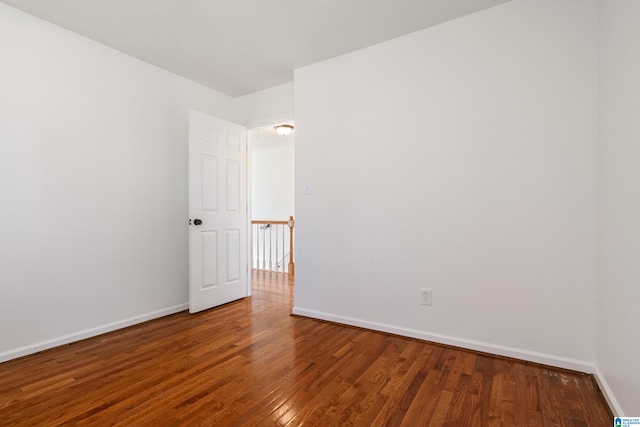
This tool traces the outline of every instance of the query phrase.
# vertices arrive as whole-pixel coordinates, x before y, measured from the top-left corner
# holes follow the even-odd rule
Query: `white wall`
[[[295,71],[297,252],[295,313],[404,334],[591,372],[595,359],[596,223],[597,38],[595,1],[516,0],[512,2],[363,50]],[[419,299],[421,287],[433,289],[433,307],[420,306]],[[303,196],[303,185],[310,183],[314,193]]]
[[[187,168],[187,110],[192,108],[231,120],[235,117],[234,100],[28,15],[0,3],[0,265],[0,361],[46,347],[185,308],[188,299]]]
[[[249,132],[251,151],[251,198],[252,220],[287,220],[289,216],[294,215],[294,133],[286,137],[278,135],[271,129],[256,129]]]
[[[613,405],[619,415],[636,416],[640,413],[640,269],[640,130],[639,114],[640,110],[640,26],[640,3],[633,0],[604,1],[599,1],[599,175],[598,276],[597,364],[605,383],[617,400]]]

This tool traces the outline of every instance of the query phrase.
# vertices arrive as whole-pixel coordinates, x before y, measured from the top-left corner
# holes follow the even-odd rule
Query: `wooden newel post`
[[[288,224],[290,232],[290,258],[288,266],[289,274],[293,276],[295,272],[294,254],[294,250],[293,233],[295,222],[293,216],[290,216],[289,221],[288,219]]]

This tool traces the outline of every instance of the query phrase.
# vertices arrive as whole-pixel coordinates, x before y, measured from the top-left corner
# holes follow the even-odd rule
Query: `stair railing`
[[[252,258],[252,269],[261,270],[280,272],[284,272],[294,275],[295,269],[294,257],[293,234],[295,223],[293,216],[289,216],[289,220],[284,221],[268,220],[252,220],[252,233],[253,237]],[[288,237],[285,228],[289,228]]]

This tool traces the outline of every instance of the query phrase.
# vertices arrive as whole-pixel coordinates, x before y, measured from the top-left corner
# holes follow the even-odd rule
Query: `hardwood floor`
[[[114,425],[123,426],[333,426],[605,426],[612,426],[612,415],[591,376],[419,341],[290,315],[293,289],[287,274],[254,272],[254,297],[193,315],[184,312],[104,335],[0,364],[0,426]]]

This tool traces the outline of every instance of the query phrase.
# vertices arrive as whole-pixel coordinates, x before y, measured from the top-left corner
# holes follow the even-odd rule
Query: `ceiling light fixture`
[[[279,125],[274,127],[274,128],[279,135],[284,136],[288,136],[293,131],[294,127],[291,125],[286,124],[283,124]]]

